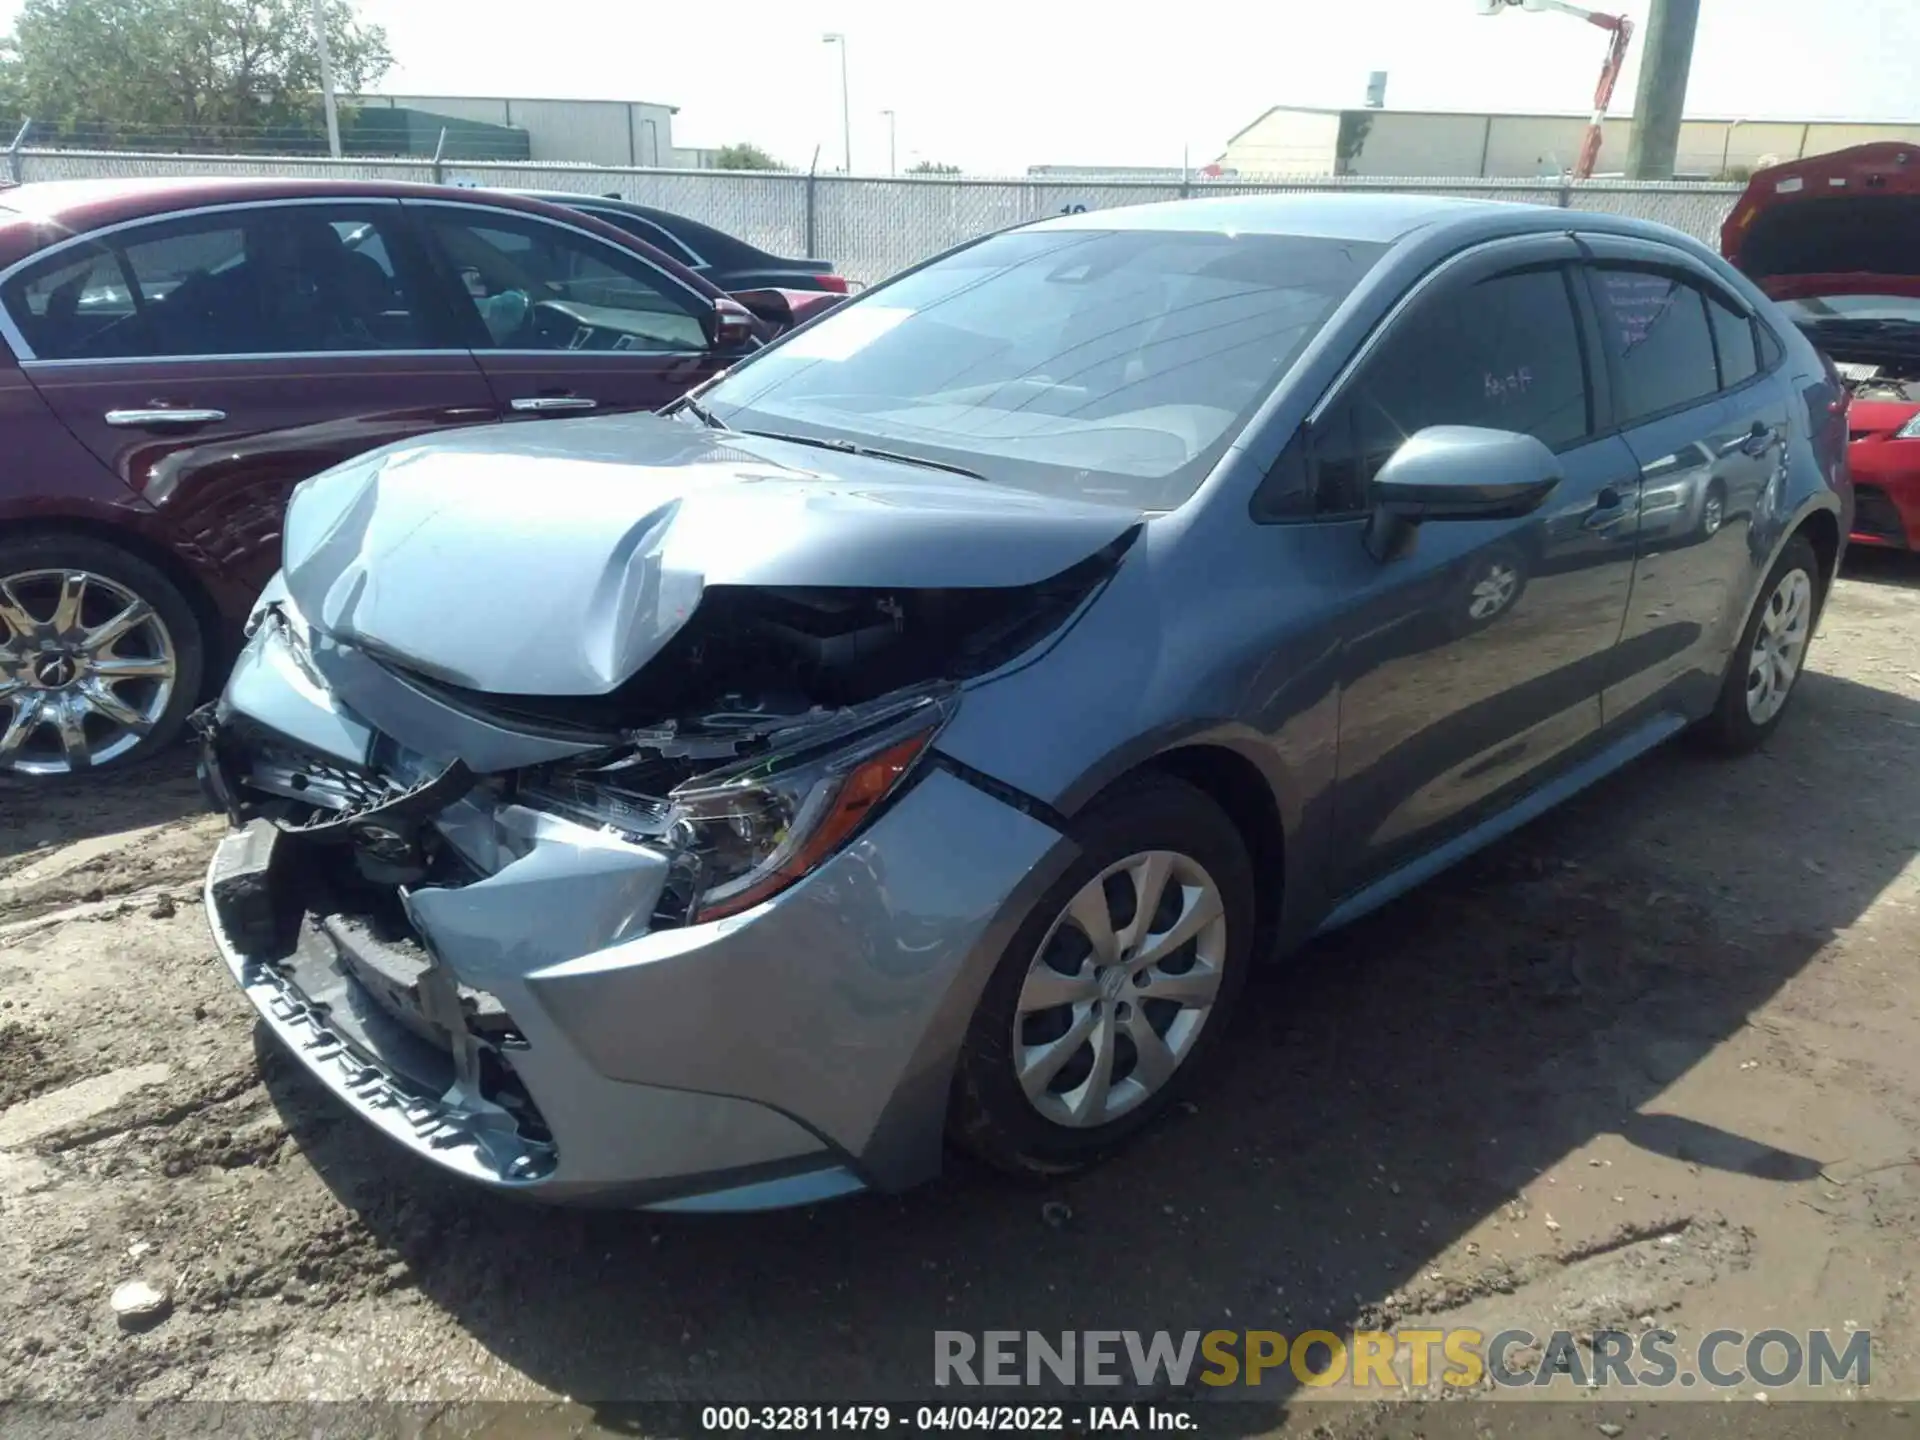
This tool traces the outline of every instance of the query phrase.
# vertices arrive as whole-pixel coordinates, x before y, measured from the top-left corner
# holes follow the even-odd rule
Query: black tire
[[[1804,668],[1813,633],[1823,606],[1826,580],[1814,548],[1803,534],[1791,538],[1764,581],[1731,657],[1715,709],[1696,726],[1694,734],[1706,747],[1724,754],[1744,754],[1758,747],[1773,733],[1790,706]],[[1765,722],[1756,722],[1748,710],[1747,693],[1750,661],[1766,609],[1787,576],[1795,570],[1803,571],[1811,588],[1811,611],[1808,621],[1807,644],[1802,651],[1784,700]]]
[[[0,778],[39,784],[122,770],[153,757],[177,738],[188,714],[198,702],[205,676],[207,644],[198,615],[175,583],[153,565],[109,542],[92,536],[50,531],[0,541],[0,579],[42,570],[82,570],[118,585],[145,602],[165,631],[173,652],[174,672],[172,695],[139,742],[104,763],[51,776],[21,772],[16,761],[0,760]],[[13,707],[0,700],[0,732],[13,715]],[[0,621],[0,644],[8,637],[7,627]]]
[[[1076,818],[1070,830],[1085,852],[1038,902],[1014,936],[985,989],[969,1027],[957,1068],[950,1107],[949,1137],[957,1146],[998,1169],[1027,1176],[1063,1175],[1095,1163],[1163,1113],[1208,1065],[1228,1025],[1251,959],[1256,906],[1252,866],[1241,837],[1225,813],[1201,791],[1172,777],[1149,775],[1123,783]],[[1070,901],[1105,870],[1137,853],[1168,850],[1194,860],[1218,886],[1226,925],[1220,983],[1211,1006],[1186,1055],[1163,1086],[1117,1118],[1081,1129],[1044,1117],[1019,1086],[1012,1053],[1018,1000],[1041,946]]]

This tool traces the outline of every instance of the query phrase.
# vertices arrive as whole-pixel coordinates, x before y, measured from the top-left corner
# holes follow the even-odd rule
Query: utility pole
[[[890,108],[879,112],[887,119],[889,143],[889,176],[897,175],[897,145],[896,112]]]
[[[851,175],[851,136],[848,79],[847,40],[843,33],[830,32],[823,35],[823,43],[837,44],[840,58],[843,135],[844,172]]]
[[[1673,178],[1701,0],[1651,0],[1643,63],[1636,100],[1627,170],[1630,179],[1667,180]]]
[[[337,160],[342,157],[334,78],[326,30],[325,0],[312,0],[312,20],[321,73],[323,98],[330,153]]]

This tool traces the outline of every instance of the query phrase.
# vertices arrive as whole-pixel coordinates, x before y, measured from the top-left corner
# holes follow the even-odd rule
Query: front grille
[[[1857,484],[1854,489],[1856,512],[1852,528],[1853,533],[1904,546],[1906,542],[1905,526],[1898,510],[1886,493],[1877,487]]]

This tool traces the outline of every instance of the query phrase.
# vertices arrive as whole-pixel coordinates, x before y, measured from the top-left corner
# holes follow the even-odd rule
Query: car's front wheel
[[[949,1132],[961,1146],[999,1168],[1027,1174],[1061,1174],[1092,1163],[1165,1110],[1218,1042],[1248,968],[1255,912],[1253,875],[1245,847],[1231,821],[1204,793],[1171,777],[1151,776],[1127,783],[1087,809],[1072,828],[1084,854],[1036,905],[1005,951],[969,1027],[954,1085]]]
[[[177,735],[202,683],[203,647],[194,611],[175,585],[152,565],[106,542],[82,535],[41,534],[0,542],[0,775],[58,777],[120,767],[150,755]]]

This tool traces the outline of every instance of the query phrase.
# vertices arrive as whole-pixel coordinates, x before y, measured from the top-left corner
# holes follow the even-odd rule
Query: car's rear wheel
[[[1777,727],[1798,684],[1821,604],[1823,575],[1817,555],[1805,536],[1792,538],[1768,575],[1731,658],[1716,708],[1699,727],[1700,736],[1716,748],[1729,753],[1743,753],[1761,744]]]
[[[205,650],[193,609],[172,582],[149,562],[90,536],[47,534],[0,542],[0,774],[52,778],[127,766],[153,754],[176,737],[199,692]]]
[[[958,1144],[997,1167],[1026,1174],[1062,1174],[1097,1160],[1172,1105],[1219,1040],[1244,979],[1251,948],[1255,906],[1251,863],[1234,825],[1206,795],[1181,781],[1153,775],[1129,783],[1087,809],[1072,828],[1084,854],[1035,906],[1004,953],[969,1027],[954,1085],[949,1131]]]

